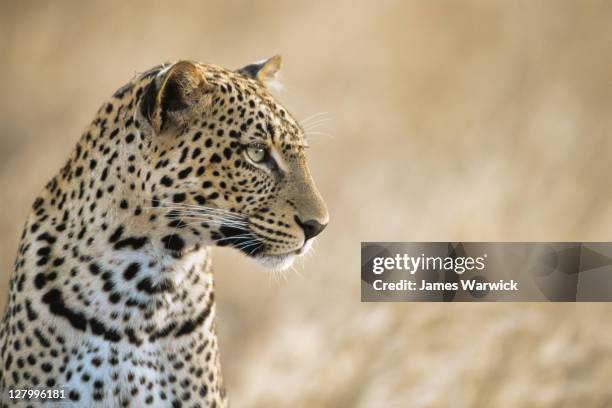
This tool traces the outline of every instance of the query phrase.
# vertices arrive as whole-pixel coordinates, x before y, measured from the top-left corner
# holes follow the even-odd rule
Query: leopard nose
[[[298,216],[294,216],[295,220],[298,225],[302,228],[305,237],[305,241],[315,237],[321,233],[325,228],[328,224],[322,224],[316,220],[312,219],[313,220],[301,221]]]

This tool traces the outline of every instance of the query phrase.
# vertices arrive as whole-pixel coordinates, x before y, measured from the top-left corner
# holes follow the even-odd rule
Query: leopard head
[[[166,247],[178,251],[192,243],[234,247],[268,268],[284,269],[290,266],[296,257],[307,252],[316,236],[324,230],[329,220],[327,208],[310,174],[305,153],[307,146],[302,127],[268,90],[266,83],[275,80],[281,64],[280,56],[276,56],[235,70],[189,61],[181,61],[162,68],[145,87],[137,109],[138,118],[143,124],[141,131],[150,142],[145,166],[155,170],[146,185],[153,203],[167,210],[158,222],[164,233]]]

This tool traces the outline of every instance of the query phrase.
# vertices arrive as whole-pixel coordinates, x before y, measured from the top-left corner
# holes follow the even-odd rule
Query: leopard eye
[[[265,148],[258,146],[251,146],[247,148],[246,152],[249,159],[256,163],[260,163],[264,161],[265,160],[267,156],[267,152]]]

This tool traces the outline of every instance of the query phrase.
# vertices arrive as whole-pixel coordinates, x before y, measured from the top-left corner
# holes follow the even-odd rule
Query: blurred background
[[[284,275],[273,275],[230,250],[215,250],[219,333],[226,384],[234,407],[612,407],[612,304],[360,304],[360,241],[612,241],[612,114],[612,3],[603,1],[358,1],[344,0],[330,2],[60,2],[2,2],[0,6],[0,48],[3,57],[0,85],[0,306],[5,306],[7,283],[22,226],[35,195],[62,164],[103,100],[135,74],[162,62],[185,58],[236,68],[280,52],[284,59],[280,99],[299,120],[321,112],[319,126],[311,133],[310,168],[330,210],[331,224],[317,242],[314,255]]]

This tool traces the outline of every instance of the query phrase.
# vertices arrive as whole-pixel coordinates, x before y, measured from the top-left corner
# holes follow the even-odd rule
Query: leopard
[[[230,403],[221,371],[211,248],[225,246],[271,270],[285,270],[310,249],[314,240],[329,223],[329,212],[308,168],[306,156],[308,142],[302,125],[278,100],[272,88],[282,64],[279,55],[235,69],[189,60],[161,64],[137,74],[104,102],[63,165],[38,194],[27,217],[9,283],[9,298],[0,326],[0,406],[149,407],[226,407]],[[15,398],[15,390],[57,391],[52,397]]]

